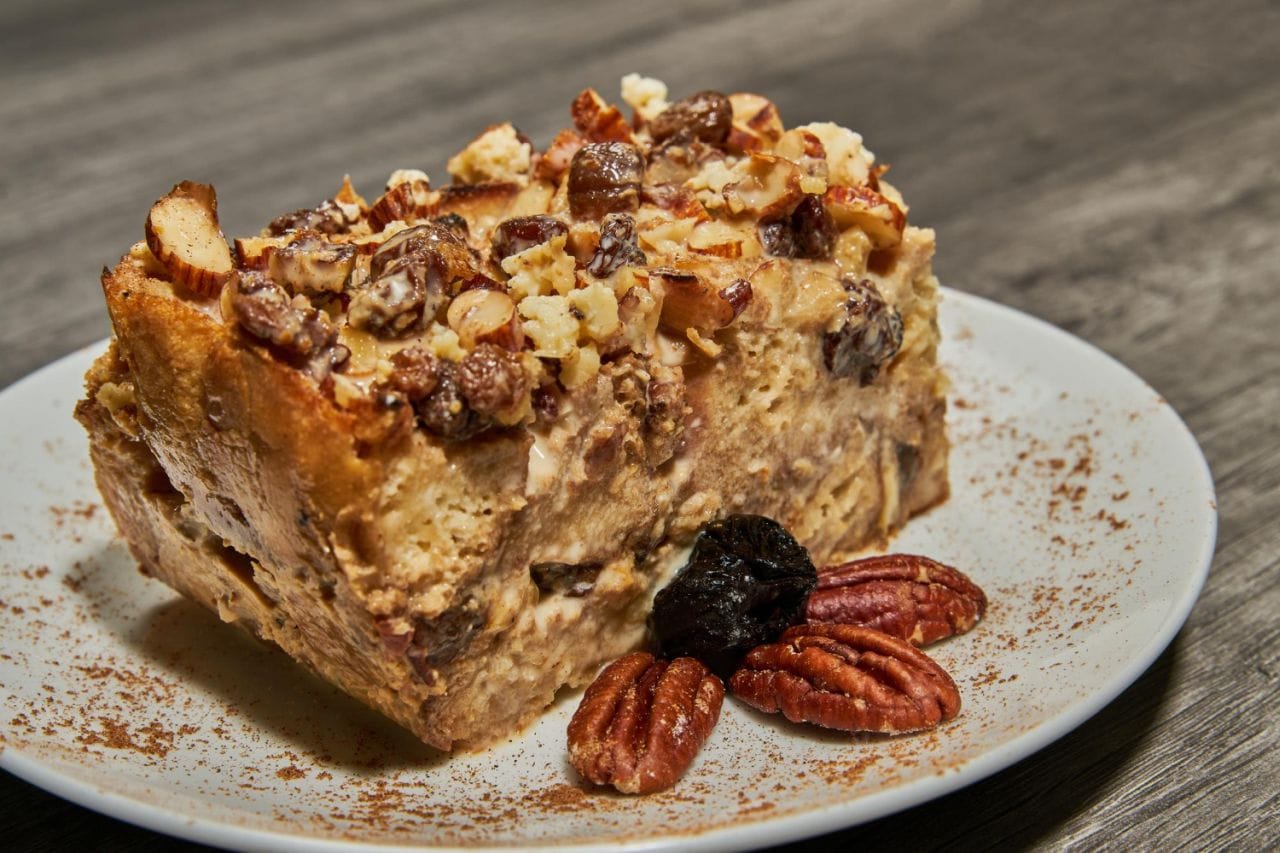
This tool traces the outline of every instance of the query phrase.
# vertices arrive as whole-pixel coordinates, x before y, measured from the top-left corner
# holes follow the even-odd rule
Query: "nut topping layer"
[[[757,647],[748,654],[729,682],[734,695],[763,712],[780,713],[793,722],[805,722],[843,731],[902,733],[930,728],[957,715],[961,700],[953,680],[938,664],[908,643],[873,629],[850,625],[820,623],[796,626],[785,631],[778,642]]]
[[[583,777],[598,785],[611,785],[621,792],[636,794],[652,793],[672,786],[688,768],[718,720],[724,694],[724,685],[699,662],[686,656],[668,663],[642,651],[621,658],[604,669],[586,692],[567,729],[570,763]]]
[[[435,438],[458,440],[484,430],[527,427],[573,408],[547,405],[589,385],[600,373],[617,380],[619,359],[636,358],[649,370],[659,361],[697,373],[755,331],[780,326],[801,335],[833,379],[872,385],[902,346],[904,315],[877,290],[878,277],[896,263],[906,224],[905,208],[857,134],[830,123],[785,129],[775,105],[757,94],[704,91],[670,102],[662,82],[629,74],[622,86],[631,117],[589,88],[571,103],[572,127],[560,131],[542,151],[510,123],[486,128],[446,165],[452,183],[438,187],[419,169],[398,169],[370,204],[346,180],[330,199],[274,219],[259,235],[236,238],[232,253],[219,229],[213,188],[187,181],[155,203],[147,222],[146,239],[154,264],[141,249],[136,260],[174,283],[177,296],[215,297],[229,280],[239,284],[222,318],[268,353],[313,375],[336,406],[355,412],[416,409],[416,425]],[[434,390],[414,399],[390,381],[403,351],[421,351],[434,359]],[[487,345],[510,352],[499,371],[492,355],[466,360]],[[302,354],[313,338],[324,359]],[[841,303],[835,282],[843,282],[849,296]]]

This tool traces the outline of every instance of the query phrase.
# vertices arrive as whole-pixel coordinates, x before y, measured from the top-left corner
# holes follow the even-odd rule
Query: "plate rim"
[[[1111,673],[1095,690],[1017,736],[944,772],[848,800],[734,826],[724,826],[695,833],[616,841],[552,842],[530,845],[586,851],[682,849],[702,851],[751,849],[824,834],[886,817],[972,785],[1036,753],[1080,727],[1137,681],[1169,646],[1185,624],[1209,576],[1216,550],[1219,519],[1214,480],[1202,448],[1181,415],[1143,378],[1102,348],[1038,317],[984,297],[942,286],[943,299],[997,315],[1002,322],[1027,324],[1066,346],[1087,351],[1160,399],[1162,415],[1173,417],[1174,434],[1187,452],[1182,459],[1193,462],[1194,494],[1208,498],[1193,569],[1183,575],[1180,593],[1171,603],[1158,628],[1124,665]],[[463,846],[385,843],[335,839],[248,826],[182,813],[126,794],[116,793],[61,771],[55,766],[0,740],[0,769],[74,804],[133,825],[182,839],[237,849],[252,849],[269,843],[271,850],[293,851],[379,851],[415,849],[485,851],[512,850],[516,845]],[[72,362],[97,356],[110,338],[79,348],[0,389],[0,398],[27,393],[29,387]]]

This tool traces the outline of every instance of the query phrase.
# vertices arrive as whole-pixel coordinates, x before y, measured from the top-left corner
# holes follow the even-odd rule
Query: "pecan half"
[[[838,730],[899,733],[928,729],[958,714],[961,696],[949,675],[928,656],[905,642],[874,629],[842,624],[818,623],[791,627],[774,643],[761,645],[749,652],[729,682],[734,695],[761,711],[781,714],[793,722],[807,722]]]
[[[985,614],[987,600],[982,590],[960,571],[923,556],[906,554],[892,554],[871,557],[820,570],[817,587],[808,600],[806,618],[812,622],[833,622],[859,625],[879,630],[918,646],[924,646],[953,635],[969,631]]]
[[[607,666],[587,690],[568,727],[568,745],[571,765],[584,777],[595,784],[610,785],[624,793],[650,793],[670,787],[685,772],[717,722],[724,695],[724,685],[699,662],[687,657],[668,662],[638,651]]]

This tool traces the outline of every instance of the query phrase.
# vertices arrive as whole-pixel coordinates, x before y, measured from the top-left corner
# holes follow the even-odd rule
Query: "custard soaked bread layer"
[[[630,116],[588,89],[571,104],[572,124],[541,150],[510,124],[492,125],[447,163],[451,181],[437,186],[423,171],[398,170],[372,202],[345,181],[332,199],[274,219],[260,234],[227,241],[219,229],[213,188],[183,182],[151,209],[141,241],[102,280],[116,338],[91,371],[78,415],[89,431],[99,487],[143,570],[255,633],[441,749],[479,746],[511,733],[547,707],[559,687],[587,683],[603,663],[641,645],[652,597],[679,567],[700,524],[732,512],[771,516],[791,530],[821,564],[876,543],[947,494],[944,378],[936,362],[938,286],[930,270],[933,232],[907,225],[907,207],[856,133],[828,123],[786,129],[772,103],[757,95],[704,92],[671,103],[661,82],[632,75],[622,85]]]

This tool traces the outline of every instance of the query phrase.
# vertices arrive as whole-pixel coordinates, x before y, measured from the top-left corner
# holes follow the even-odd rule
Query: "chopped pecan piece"
[[[600,239],[596,249],[586,267],[587,271],[596,278],[606,278],[622,266],[644,266],[647,261],[645,254],[639,248],[636,241],[635,222],[631,215],[612,213],[605,216],[601,226]]]
[[[777,642],[759,646],[749,652],[729,682],[733,694],[762,712],[781,713],[792,722],[807,722],[838,730],[901,733],[931,728],[954,717],[960,709],[960,696],[952,679],[937,663],[910,644],[873,629],[850,625],[818,623],[789,627]]]
[[[820,570],[817,587],[808,600],[806,618],[811,621],[853,624],[876,629],[919,646],[925,646],[949,636],[969,631],[984,616],[987,602],[984,592],[961,572],[923,556],[904,554],[891,554],[871,557]]]
[[[568,727],[568,745],[571,765],[586,779],[598,785],[610,785],[624,793],[651,793],[672,786],[688,768],[718,720],[724,694],[724,685],[699,662],[686,656],[668,663],[642,651],[621,658],[604,669],[586,692]]]
[[[571,106],[571,114],[576,128],[591,142],[614,142],[633,143],[635,139],[630,126],[618,108],[608,103],[593,89],[589,88],[579,94]]]
[[[391,183],[382,196],[377,199],[369,209],[368,214],[370,225],[374,231],[381,231],[387,224],[398,220],[412,223],[423,217],[429,212],[432,196],[428,182],[419,176]]]

